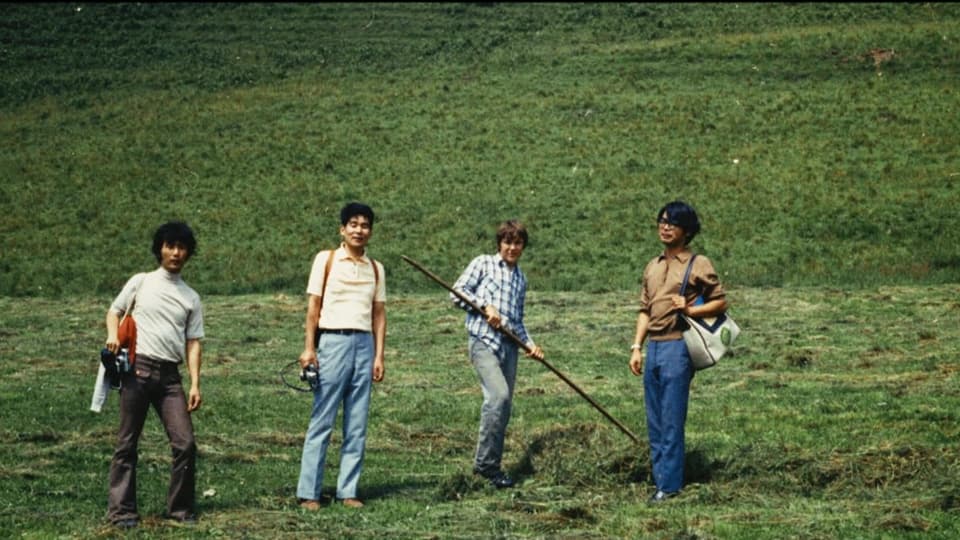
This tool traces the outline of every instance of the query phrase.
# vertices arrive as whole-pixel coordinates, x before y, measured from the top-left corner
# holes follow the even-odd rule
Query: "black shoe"
[[[657,490],[650,498],[648,502],[651,504],[659,504],[664,502],[670,498],[674,497],[680,492],[673,492],[669,493],[659,490]]]
[[[196,514],[188,514],[184,516],[180,516],[164,515],[165,519],[179,525],[190,526],[196,525],[198,520]]]
[[[499,489],[509,488],[513,487],[515,483],[512,478],[502,471],[497,471],[490,474],[482,474],[494,488]]]
[[[119,529],[124,529],[124,530],[136,528],[138,525],[138,519],[134,518],[126,518],[128,519],[123,519],[112,522],[113,526]]]

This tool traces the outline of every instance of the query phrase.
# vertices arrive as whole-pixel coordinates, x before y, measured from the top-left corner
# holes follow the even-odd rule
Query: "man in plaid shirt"
[[[452,287],[482,308],[483,313],[478,313],[454,294],[449,295],[456,306],[467,310],[466,324],[470,357],[479,377],[484,397],[481,413],[479,435],[473,471],[487,479],[497,489],[513,487],[514,482],[501,468],[506,428],[510,418],[519,346],[496,330],[502,326],[514,332],[529,348],[527,356],[543,360],[543,350],[532,341],[523,325],[524,303],[527,281],[517,263],[528,241],[528,234],[523,224],[514,219],[500,225],[496,234],[497,253],[493,255],[481,255],[474,258]]]

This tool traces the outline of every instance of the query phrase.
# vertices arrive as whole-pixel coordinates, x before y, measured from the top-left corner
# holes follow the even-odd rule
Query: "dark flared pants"
[[[136,488],[136,473],[138,458],[138,444],[150,406],[156,410],[165,428],[172,450],[172,466],[170,482],[166,503],[166,515],[180,520],[194,515],[196,446],[191,418],[186,406],[186,399],[177,365],[171,362],[159,361],[146,357],[138,356],[134,372],[123,376],[120,394],[120,424],[116,448],[111,464],[109,477],[108,518],[111,522],[129,519],[138,519]]]

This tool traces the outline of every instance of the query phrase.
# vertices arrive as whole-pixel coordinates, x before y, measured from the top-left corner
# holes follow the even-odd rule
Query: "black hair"
[[[153,238],[152,251],[158,261],[162,260],[161,250],[164,244],[173,245],[177,243],[182,243],[186,248],[188,253],[187,258],[192,257],[196,251],[197,243],[193,232],[189,226],[183,222],[175,222],[171,221],[164,224],[159,227],[154,234]]]
[[[500,225],[497,231],[496,238],[497,249],[500,250],[500,244],[505,240],[509,241],[514,240],[521,240],[526,248],[528,244],[529,239],[527,230],[523,223],[517,220],[513,219],[504,222]]]
[[[374,212],[368,205],[357,202],[351,202],[344,206],[341,211],[340,214],[341,225],[346,225],[349,221],[352,218],[359,215],[366,217],[372,229],[374,221]]]
[[[691,206],[684,202],[677,200],[667,204],[660,209],[656,216],[657,222],[665,214],[668,223],[683,228],[685,235],[685,245],[689,244],[700,231],[701,226],[696,212]]]

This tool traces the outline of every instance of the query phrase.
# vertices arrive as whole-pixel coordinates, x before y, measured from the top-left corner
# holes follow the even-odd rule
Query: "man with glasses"
[[[643,381],[653,479],[657,489],[650,499],[651,504],[658,504],[678,494],[683,486],[685,453],[685,423],[688,406],[690,384],[695,374],[682,334],[686,327],[679,313],[694,317],[708,317],[722,314],[728,307],[723,288],[710,260],[700,254],[693,261],[685,294],[680,296],[680,288],[693,253],[687,247],[700,230],[700,222],[694,209],[682,201],[673,201],[659,210],[656,219],[659,238],[665,250],[649,262],[643,273],[640,308],[629,366],[634,375],[643,375]],[[648,340],[645,359],[642,346]]]

